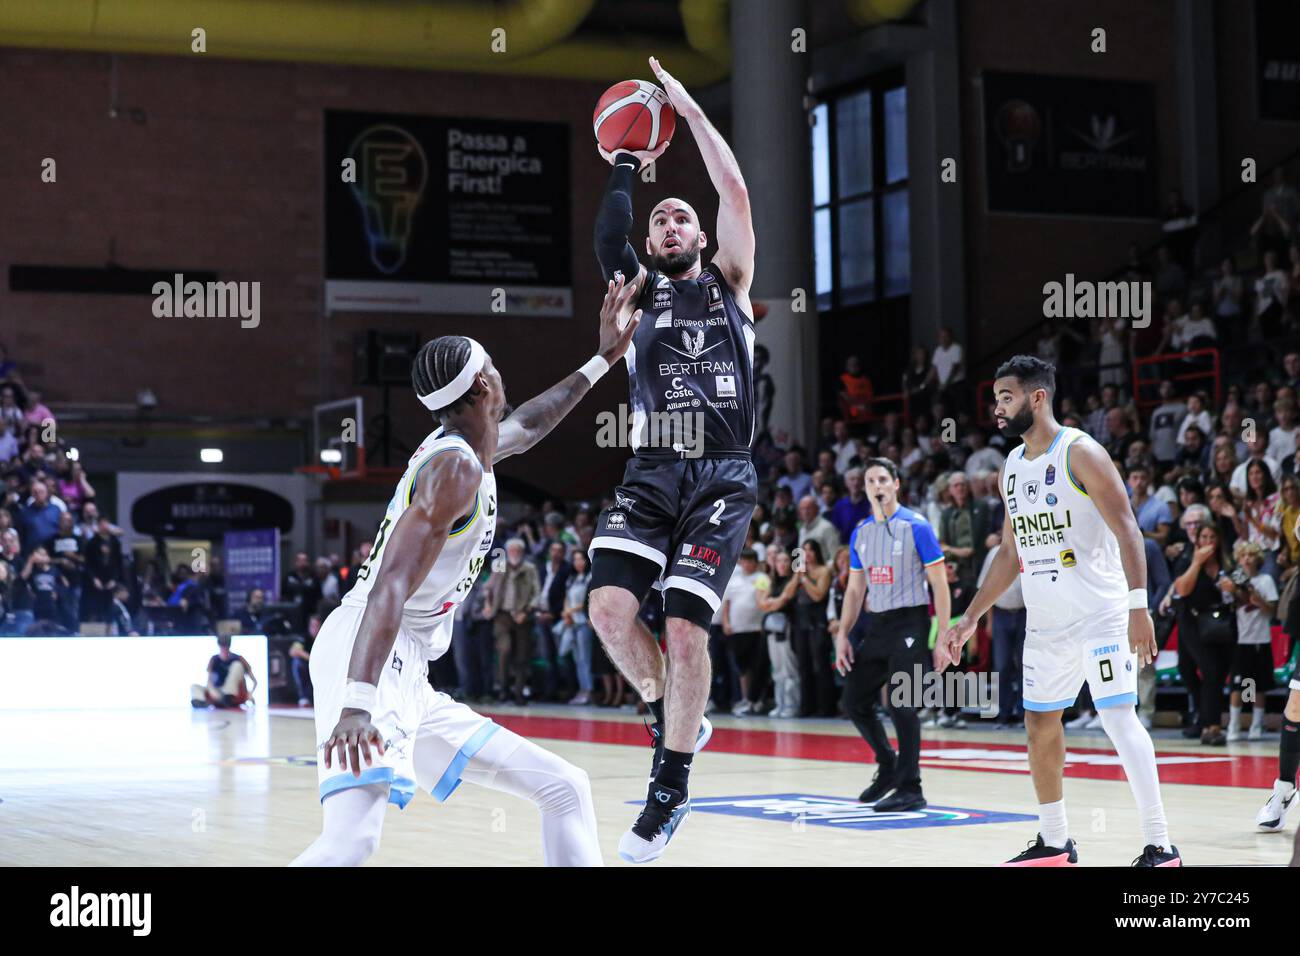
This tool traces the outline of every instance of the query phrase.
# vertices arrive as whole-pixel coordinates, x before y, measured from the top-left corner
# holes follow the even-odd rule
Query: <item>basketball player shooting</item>
[[[427,669],[450,645],[455,611],[472,590],[493,543],[497,505],[494,462],[530,449],[572,410],[603,373],[626,353],[640,316],[628,313],[637,285],[611,281],[601,311],[599,352],[582,367],[502,420],[507,407],[502,377],[480,344],[463,336],[445,336],[425,344],[416,356],[412,376],[418,398],[440,422],[411,458],[353,587],[326,620],[313,647],[310,666],[316,696],[319,789],[324,819],[322,833],[292,865],[361,865],[378,847],[385,808],[389,801],[404,809],[418,787],[444,801],[463,779],[534,802],[541,812],[544,859],[547,865],[601,865],[588,775],[581,770],[429,686]]]
[[[710,243],[691,204],[679,198],[662,199],[651,211],[645,244],[650,266],[642,265],[628,237],[633,227],[632,189],[639,167],[663,151],[601,153],[614,166],[595,226],[596,252],[605,277],[635,276],[644,318],[627,353],[635,451],[611,507],[601,514],[593,542],[589,618],[613,662],[645,699],[653,717],[651,778],[644,810],[620,841],[619,856],[630,862],[647,862],[660,857],[673,833],[689,813],[688,778],[693,753],[705,746],[712,729],[703,716],[711,682],[707,631],[742,548],[756,499],[756,478],[750,454],[754,425],[752,358],[755,335],[748,292],[752,279],[755,242],[747,191],[733,152],[684,88],[651,57],[650,64],[677,114],[689,124],[719,198],[718,247],[707,267],[700,260]],[[668,659],[637,615],[655,581],[662,581]],[[647,434],[663,423],[692,423],[671,442],[647,441]]]
[[[1133,866],[1182,866],[1181,856],[1169,840],[1152,740],[1135,712],[1137,669],[1153,661],[1157,650],[1146,592],[1147,574],[1143,541],[1123,482],[1105,450],[1082,430],[1059,426],[1052,412],[1055,368],[1035,357],[1016,356],[998,368],[994,384],[996,421],[1002,433],[1024,442],[1006,458],[999,481],[1006,508],[1002,542],[983,585],[958,623],[945,630],[935,649],[935,668],[940,671],[959,660],[962,646],[975,633],[977,622],[1020,574],[1027,614],[1023,664],[1023,691],[1030,769],[1039,805],[1040,832],[1030,847],[1005,866],[1068,866],[1077,864],[1077,847],[1070,837],[1063,797],[1065,746],[1062,711],[1073,703],[1086,679],[1104,729],[1116,749],[1137,804],[1145,847]]]

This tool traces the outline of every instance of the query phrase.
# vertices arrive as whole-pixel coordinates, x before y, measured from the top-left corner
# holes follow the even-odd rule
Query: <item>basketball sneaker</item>
[[[1256,824],[1260,829],[1271,832],[1281,831],[1284,827],[1287,813],[1296,801],[1297,789],[1283,781],[1279,780],[1275,782],[1273,791],[1269,799],[1257,815]]]
[[[916,811],[926,807],[927,802],[919,786],[915,787],[899,788],[874,804],[873,811],[883,813]]]
[[[635,864],[651,862],[662,855],[675,832],[690,814],[690,801],[679,790],[652,783],[649,788],[646,805],[631,828],[620,839],[618,854],[624,861]]]
[[[888,770],[878,767],[870,785],[860,794],[858,800],[863,803],[874,803],[884,797],[894,786],[894,772],[892,768]]]
[[[1135,859],[1132,864],[1133,867],[1179,867],[1183,866],[1181,858],[1176,847],[1171,845],[1169,849],[1148,844],[1144,849],[1142,855]]]
[[[1067,839],[1065,847],[1061,848],[1047,846],[1039,833],[1035,841],[1030,843],[1025,851],[1000,866],[1007,867],[1037,867],[1074,866],[1078,864],[1077,845],[1073,839]]]
[[[662,726],[658,723],[646,725],[653,746],[652,765],[649,782],[653,784],[663,758],[664,746],[662,732]],[[693,752],[697,753],[704,749],[711,738],[713,727],[707,717],[702,717]]]

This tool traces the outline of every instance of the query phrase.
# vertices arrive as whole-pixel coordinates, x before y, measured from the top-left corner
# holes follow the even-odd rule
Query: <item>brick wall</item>
[[[196,414],[305,416],[316,402],[353,394],[353,334],[367,328],[417,329],[424,339],[450,333],[474,334],[491,350],[516,405],[572,370],[594,351],[601,289],[591,248],[592,225],[608,168],[591,145],[590,112],[605,83],[235,61],[210,58],[117,57],[118,119],[109,118],[113,58],[106,54],[47,52],[0,48],[0,113],[5,119],[0,167],[0,269],[15,263],[99,267],[112,258],[125,268],[215,269],[223,279],[261,282],[262,325],[243,331],[235,319],[157,319],[148,296],[15,294],[0,286],[0,337],[50,401],[132,401],[139,388],[152,387],[165,410]],[[571,130],[569,182],[554,185],[571,197],[575,319],[435,316],[323,315],[322,122],[328,108],[568,122]],[[558,494],[591,495],[606,490],[619,474],[626,453],[594,449],[595,412],[626,400],[626,381],[613,372],[546,443],[502,469]],[[660,166],[658,184],[640,186],[635,209],[640,222],[660,197],[675,193],[694,202],[710,232],[717,205],[689,133],[681,132]],[[412,447],[428,430],[428,419],[408,389],[395,389],[396,431]],[[58,184],[40,183],[41,160],[57,160]],[[369,408],[378,409],[378,390],[363,389]]]

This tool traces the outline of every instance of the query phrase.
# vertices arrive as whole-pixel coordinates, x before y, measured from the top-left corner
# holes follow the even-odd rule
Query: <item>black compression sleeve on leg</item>
[[[714,612],[709,603],[697,594],[673,587],[665,589],[664,606],[664,618],[675,617],[691,622],[707,632],[710,628]]]
[[[1284,716],[1281,732],[1280,753],[1279,780],[1295,785],[1297,781],[1297,773],[1300,769],[1300,724]]]
[[[633,224],[632,191],[636,174],[640,166],[639,160],[630,153],[616,153],[614,166],[596,220],[594,234],[595,250],[606,280],[613,280],[615,271],[622,271],[628,283],[635,278],[639,270],[639,261],[628,239]]]

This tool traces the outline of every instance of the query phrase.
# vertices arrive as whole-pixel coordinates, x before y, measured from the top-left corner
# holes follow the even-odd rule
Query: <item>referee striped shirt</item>
[[[930,600],[926,569],[945,559],[932,526],[924,516],[901,505],[885,522],[877,522],[874,515],[859,523],[850,536],[850,570],[866,572],[870,610],[876,612],[919,606],[928,606]]]

